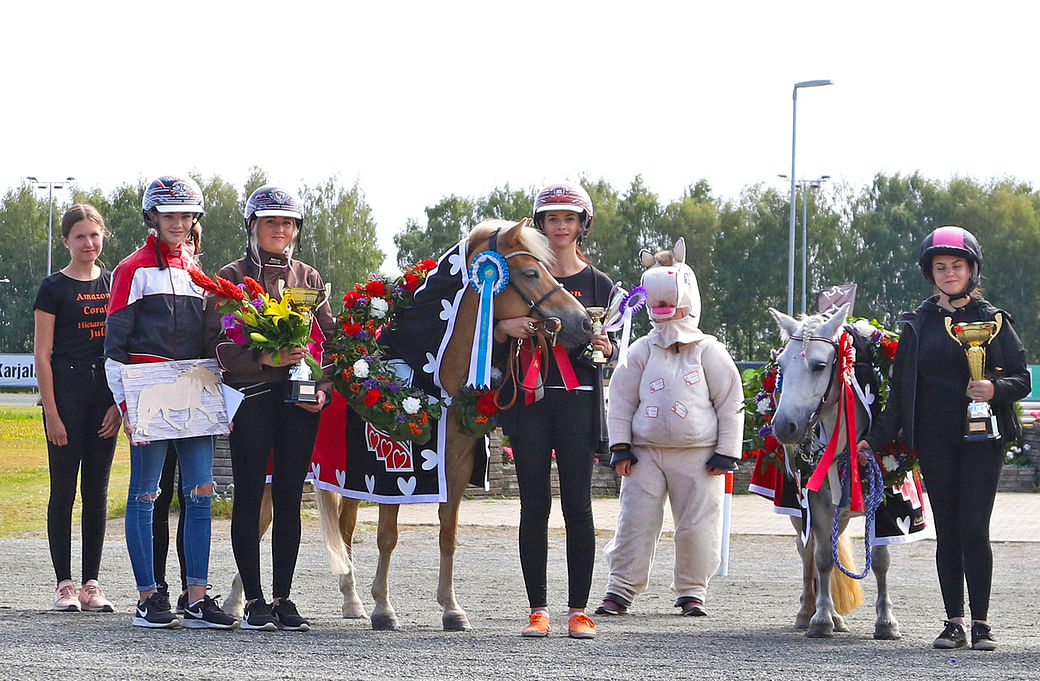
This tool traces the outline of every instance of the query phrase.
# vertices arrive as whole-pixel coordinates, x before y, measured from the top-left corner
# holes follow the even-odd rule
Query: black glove
[[[628,460],[633,464],[638,462],[638,458],[634,455],[631,444],[627,443],[621,443],[610,446],[611,456],[610,465],[613,469],[617,463]]]
[[[737,471],[739,467],[736,460],[730,457],[715,452],[706,463],[707,466],[729,472],[733,472]]]

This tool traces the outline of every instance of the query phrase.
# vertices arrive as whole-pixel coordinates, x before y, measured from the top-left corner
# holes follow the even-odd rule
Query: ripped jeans
[[[186,583],[190,586],[205,586],[208,581],[212,494],[201,495],[196,492],[197,487],[213,483],[212,466],[214,451],[212,436],[173,440],[181,471],[181,481],[186,506],[184,516],[184,544]],[[163,440],[141,446],[131,445],[130,452],[131,471],[125,517],[125,535],[138,591],[148,591],[156,588],[153,560],[153,510],[169,441]]]

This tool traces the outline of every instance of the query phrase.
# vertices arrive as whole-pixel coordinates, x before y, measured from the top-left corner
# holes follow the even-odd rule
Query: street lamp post
[[[799,88],[815,87],[831,85],[832,80],[813,80],[794,83],[792,98],[793,102],[792,125],[792,145],[790,183],[789,237],[788,297],[787,302],[787,315],[793,315],[794,305],[794,276],[796,213],[796,176],[795,172],[796,166],[795,160],[796,156],[796,132],[797,94]]]
[[[27,176],[26,179],[35,184],[40,189],[48,189],[48,225],[47,248],[47,275],[49,276],[52,272],[52,244],[53,204],[53,189],[63,189],[65,183],[74,181],[74,177],[68,177],[64,180],[58,181],[41,181],[32,176]]]
[[[806,315],[807,307],[807,216],[808,193],[809,189],[819,189],[831,176],[823,175],[817,178],[797,180],[796,184],[797,190],[801,192],[803,208],[802,223],[801,269],[801,313]],[[788,179],[787,174],[779,174],[778,178]]]

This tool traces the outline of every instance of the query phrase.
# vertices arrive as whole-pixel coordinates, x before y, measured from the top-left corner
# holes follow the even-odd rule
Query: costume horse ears
[[[684,237],[679,237],[674,246],[671,252],[672,262],[658,262],[655,254],[646,249],[641,249],[639,253],[640,264],[645,268],[653,267],[655,264],[668,265],[685,262],[686,250]]]
[[[830,316],[812,333],[815,337],[834,338],[848,316],[850,304],[846,302]],[[767,309],[780,328],[782,341],[786,342],[791,337],[798,333],[805,320],[798,320],[771,307]]]

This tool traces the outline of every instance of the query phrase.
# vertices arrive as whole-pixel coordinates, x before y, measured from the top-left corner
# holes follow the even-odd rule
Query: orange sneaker
[[[584,613],[575,613],[568,618],[568,633],[571,638],[584,639],[592,639],[596,637],[595,623]]]
[[[550,630],[550,620],[548,614],[542,611],[538,611],[530,614],[529,619],[529,623],[522,631],[521,635],[524,637],[546,637]]]

